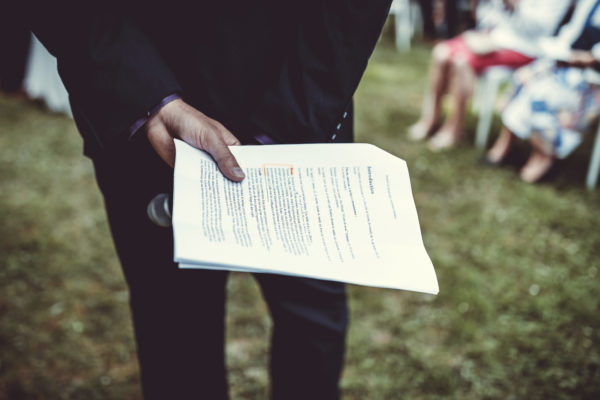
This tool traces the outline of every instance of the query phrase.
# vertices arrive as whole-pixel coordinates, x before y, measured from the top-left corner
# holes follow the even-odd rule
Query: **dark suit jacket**
[[[70,95],[74,117],[83,136],[88,154],[126,144],[128,127],[169,94],[179,92],[187,102],[223,124],[243,141],[263,132],[283,143],[326,141],[340,122],[363,73],[388,13],[390,0],[313,0],[293,1],[275,0],[183,1],[171,0],[158,4],[122,1],[99,10],[91,8],[88,2],[54,1],[24,2],[31,29],[58,60],[59,72]]]

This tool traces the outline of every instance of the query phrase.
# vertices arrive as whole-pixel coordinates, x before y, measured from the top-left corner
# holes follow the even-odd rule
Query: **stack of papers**
[[[176,155],[173,210],[173,226],[175,242],[175,260],[181,268],[194,268],[283,274],[338,281],[369,286],[400,289],[436,294],[439,290],[434,268],[424,247],[406,165],[404,161],[372,145],[366,144],[315,144],[248,146],[233,146],[229,147],[247,176],[241,183],[230,182],[219,171],[209,154],[176,140]]]

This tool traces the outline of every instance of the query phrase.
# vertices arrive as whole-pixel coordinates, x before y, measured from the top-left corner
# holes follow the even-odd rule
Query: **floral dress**
[[[511,98],[502,112],[502,120],[504,125],[517,136],[523,139],[528,139],[534,134],[543,142],[548,152],[559,158],[565,158],[580,144],[587,129],[600,114],[600,83],[589,79],[590,75],[589,71],[573,67],[559,67],[551,60],[539,60],[517,71],[514,75],[515,83]]]

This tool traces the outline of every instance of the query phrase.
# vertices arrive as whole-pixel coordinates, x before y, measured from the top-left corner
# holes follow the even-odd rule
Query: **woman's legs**
[[[416,140],[423,140],[432,133],[434,128],[441,116],[441,112],[442,100],[448,86],[451,65],[450,50],[447,45],[443,43],[439,43],[434,48],[432,54],[432,60],[430,74],[430,87],[427,99],[424,104],[421,116],[419,120],[409,128],[409,138]]]
[[[500,134],[493,146],[488,150],[486,157],[488,161],[493,164],[498,164],[502,162],[506,157],[513,146],[515,142],[516,138],[514,134],[505,126],[503,126]]]
[[[522,180],[529,183],[534,183],[540,180],[551,168],[554,165],[555,157],[549,143],[543,140],[539,135],[534,132],[531,137],[530,140],[532,147],[532,151],[531,155],[525,164],[520,170],[519,175]]]
[[[430,142],[430,148],[433,150],[439,150],[453,146],[461,139],[463,132],[463,123],[466,112],[467,103],[471,97],[476,79],[475,71],[463,57],[452,60],[451,73],[451,79],[452,83],[451,92],[454,104],[453,110],[444,124],[433,137]]]
[[[529,158],[519,172],[520,177],[524,182],[533,183],[539,181],[550,169],[554,165],[555,157],[551,146],[548,142],[543,140],[539,135],[535,133],[531,135],[530,140],[532,147],[532,152]],[[498,138],[494,144],[488,151],[486,155],[487,160],[493,164],[499,164],[504,160],[514,145],[517,137],[504,125]]]

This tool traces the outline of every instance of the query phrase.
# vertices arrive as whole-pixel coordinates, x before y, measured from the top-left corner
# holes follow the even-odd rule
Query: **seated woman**
[[[541,41],[540,46],[547,57],[517,71],[515,78],[516,82],[513,95],[502,113],[503,128],[499,137],[487,154],[487,163],[498,164],[504,160],[515,143],[517,137],[530,142],[532,147],[531,156],[520,171],[521,180],[532,183],[538,181],[550,170],[556,159],[566,158],[581,142],[583,135],[589,125],[600,114],[600,39],[600,0],[580,0],[577,4],[570,22],[564,26],[556,37]]]
[[[553,35],[569,7],[572,0],[481,0],[477,10],[478,30],[468,31],[457,37],[435,45],[432,55],[430,82],[430,92],[419,120],[409,128],[409,137],[414,140],[421,140],[433,135],[429,145],[433,151],[453,146],[461,139],[463,121],[466,111],[466,105],[471,96],[476,77],[489,67],[500,65],[516,68],[532,61],[538,54],[538,39]],[[447,91],[452,96],[454,107],[444,124],[435,132],[441,118],[442,100]]]

